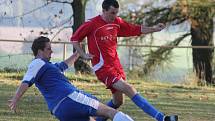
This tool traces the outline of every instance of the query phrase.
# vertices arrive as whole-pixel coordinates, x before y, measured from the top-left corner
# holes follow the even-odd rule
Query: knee
[[[126,88],[122,91],[129,97],[132,98],[137,92],[135,88],[131,85],[130,84],[126,84]]]
[[[134,121],[131,117],[121,112],[117,112],[119,113],[116,113],[113,119],[113,121]]]
[[[128,84],[127,89],[128,90],[133,91],[137,90],[130,84]]]

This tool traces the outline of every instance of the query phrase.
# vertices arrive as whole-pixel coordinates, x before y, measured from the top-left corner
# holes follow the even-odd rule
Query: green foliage
[[[122,15],[126,20],[130,20],[131,22],[139,24],[143,22],[148,26],[152,26],[158,23],[164,23],[168,26],[183,25],[184,22],[188,21],[191,27],[190,32],[185,33],[185,35],[191,35],[192,43],[191,41],[192,46],[213,46],[213,34],[214,24],[213,20],[215,15],[215,6],[213,0],[204,0],[206,1],[198,0],[194,0],[184,1],[178,0],[171,4],[167,5],[160,5],[156,7],[152,6],[158,1],[154,1],[147,5],[141,5],[139,10],[135,11],[124,12]],[[214,48],[210,48],[207,52],[206,49],[193,49],[193,62],[194,68],[200,80],[205,78],[208,83],[215,83],[215,82],[212,78],[212,68],[211,63],[213,58],[213,54]],[[156,50],[149,50],[147,54],[147,59],[145,65],[143,65],[143,73],[148,73],[152,71],[154,67],[161,66],[161,68],[163,64],[171,60],[171,51],[175,48],[159,48]],[[185,37],[178,37],[177,39],[172,41],[170,44],[176,46],[182,42]],[[180,29],[179,27],[175,29]],[[169,0],[164,1],[168,2]]]
[[[173,47],[165,48],[159,47],[161,48],[159,48],[155,50],[151,50],[148,56],[148,59],[144,65],[143,70],[144,73],[147,74],[152,71],[153,71],[156,66],[162,66],[162,64],[167,63],[171,60],[172,56],[171,55],[172,49],[174,49]],[[175,39],[174,41],[170,42],[163,46],[178,46],[181,41],[186,37],[190,35],[189,33],[187,34],[185,34],[180,37]]]

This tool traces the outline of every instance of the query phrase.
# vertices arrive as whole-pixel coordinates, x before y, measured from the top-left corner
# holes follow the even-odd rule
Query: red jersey
[[[117,52],[117,37],[137,36],[141,35],[141,26],[139,25],[134,25],[126,22],[122,19],[120,17],[116,17],[115,21],[112,23],[108,23],[104,21],[100,15],[98,15],[81,25],[71,38],[71,41],[76,42],[80,42],[86,37],[87,37],[88,49],[90,54],[94,55],[93,59],[92,60],[93,70],[97,73],[99,69],[99,72],[102,72],[106,70],[106,72],[112,68],[113,67],[117,68],[121,68],[120,60],[119,60]]]

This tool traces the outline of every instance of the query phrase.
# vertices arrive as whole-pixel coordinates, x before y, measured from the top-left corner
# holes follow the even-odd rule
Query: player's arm
[[[10,105],[8,105],[11,110],[15,112],[16,112],[16,109],[18,101],[19,101],[24,93],[28,90],[29,86],[29,84],[27,83],[21,83],[16,92],[12,99],[8,100],[9,104]]]
[[[141,32],[144,34],[146,34],[160,31],[165,28],[165,25],[162,23],[160,23],[152,27],[147,27],[143,25],[141,25]]]
[[[118,35],[120,37],[125,37],[136,36],[140,36],[142,34],[141,29],[141,25],[133,24],[127,22],[121,18],[120,17],[116,17],[118,18],[116,19],[118,23],[120,26],[119,32]]]
[[[37,75],[39,71],[43,66],[46,63],[44,62],[40,59],[35,59],[28,67],[28,69],[26,73],[23,78],[22,82],[19,87],[18,87],[16,92],[14,96],[13,95],[12,99],[8,100],[9,104],[9,106],[8,104],[9,108],[13,111],[16,111],[16,107],[18,102],[26,91],[34,84],[36,80],[35,79],[35,78]],[[44,70],[39,73],[44,73],[42,72],[46,70]]]
[[[76,51],[75,53],[65,60],[64,59],[64,63],[65,63],[69,66],[73,65],[76,60],[78,59],[79,55],[80,54]]]
[[[80,43],[84,40],[83,39],[89,35],[91,35],[93,30],[93,26],[96,25],[90,20],[86,22],[80,26],[72,36],[71,39],[70,39],[73,45],[73,46],[82,58],[88,60],[92,59],[93,56],[89,54],[87,54],[84,52]]]
[[[80,42],[76,41],[72,41],[73,46],[83,59],[90,60],[93,58],[93,55],[85,53],[81,47]]]

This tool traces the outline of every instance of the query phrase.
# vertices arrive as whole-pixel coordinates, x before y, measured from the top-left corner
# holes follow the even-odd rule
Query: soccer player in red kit
[[[119,8],[119,3],[115,0],[104,0],[102,4],[103,11],[102,15],[99,15],[93,18],[81,25],[71,38],[72,43],[74,47],[79,53],[82,58],[87,59],[92,61],[93,69],[98,79],[104,83],[111,91],[113,96],[111,100],[106,104],[109,106],[116,109],[123,103],[123,93],[129,97],[134,103],[146,113],[158,121],[177,121],[178,117],[175,115],[170,116],[166,116],[161,112],[160,112],[155,108],[145,99],[139,94],[135,88],[126,81],[125,82],[126,77],[120,62],[117,52],[117,37],[139,36],[142,34],[146,34],[154,32],[160,31],[166,26],[160,23],[154,27],[146,27],[142,25],[135,25],[128,23],[121,18],[117,16]],[[87,38],[89,54],[84,53],[84,52],[81,48],[80,43],[86,36]],[[105,121],[104,117],[100,117],[95,120],[100,121]]]

